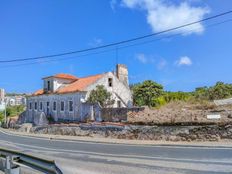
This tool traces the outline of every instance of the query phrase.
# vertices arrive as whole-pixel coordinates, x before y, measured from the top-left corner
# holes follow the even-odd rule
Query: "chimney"
[[[117,64],[116,67],[116,75],[119,80],[125,85],[128,86],[128,70],[126,66],[127,65],[121,64]]]

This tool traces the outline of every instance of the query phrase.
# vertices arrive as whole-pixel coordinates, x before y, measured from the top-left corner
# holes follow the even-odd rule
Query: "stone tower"
[[[117,64],[116,67],[116,75],[119,80],[124,84],[127,86],[129,85],[128,78],[128,70],[126,66],[127,65],[121,64]]]

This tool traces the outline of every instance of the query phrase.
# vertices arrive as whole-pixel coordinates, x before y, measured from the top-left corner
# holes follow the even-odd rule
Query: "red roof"
[[[59,78],[66,79],[76,80],[79,79],[75,76],[69,74],[59,73],[61,74],[56,74],[56,75],[43,78],[43,79],[51,77]]]
[[[34,95],[42,95],[44,92],[44,90],[42,89],[38,90],[37,91],[32,94]]]
[[[82,78],[79,78],[75,81],[71,83],[66,86],[61,88],[54,92],[56,94],[72,93],[73,92],[84,91],[86,88],[87,87],[95,82],[102,77],[103,77],[104,74],[97,74],[99,75],[95,75]],[[41,89],[37,91],[32,95],[35,96],[45,94],[43,89]],[[56,76],[51,76],[54,77]]]

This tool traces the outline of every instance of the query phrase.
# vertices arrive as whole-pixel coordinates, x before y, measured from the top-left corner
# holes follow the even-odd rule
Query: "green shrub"
[[[151,80],[147,80],[141,83],[136,84],[132,86],[133,96],[133,101],[135,105],[140,106],[146,105],[152,107],[150,106],[155,106],[154,100],[162,95],[164,91],[163,92],[163,87],[162,85],[155,82]]]
[[[101,106],[106,107],[113,105],[115,101],[112,98],[112,97],[111,93],[107,91],[103,85],[99,85],[95,87],[97,88],[91,91],[89,96],[87,100],[89,102],[94,104],[95,103],[99,103]]]
[[[8,117],[17,116],[21,114],[25,109],[26,108],[22,105],[18,105],[20,106],[9,106],[6,108],[6,116]],[[0,122],[3,122],[4,120],[4,116],[5,118],[4,113],[5,111],[1,111],[0,114]]]
[[[198,102],[204,101],[208,102],[214,100],[227,98],[232,97],[232,84],[228,84],[221,82],[217,82],[214,86],[208,87],[203,87],[195,88],[197,89],[193,92],[164,92],[163,90],[163,86],[153,81],[149,80],[148,80],[141,83],[135,84],[130,86],[132,90],[133,94],[133,99],[134,105],[141,106],[145,105],[153,107],[158,107],[166,104],[167,103],[174,101],[184,101],[195,102],[200,103]]]
[[[162,97],[154,98],[152,102],[153,104],[153,106],[158,107],[165,105],[167,103],[164,97],[165,96],[160,96]]]
[[[22,105],[18,105],[20,106],[10,106],[6,108],[6,115],[9,116],[16,116],[20,114],[24,111],[25,107]]]
[[[217,82],[214,86],[208,87],[204,87],[196,88],[194,95],[196,99],[205,100],[211,100],[223,99],[227,98],[232,97],[232,84],[228,84],[221,82]]]
[[[168,103],[172,101],[185,101],[189,100],[192,96],[192,94],[187,92],[167,92],[164,94],[164,98],[167,103]]]

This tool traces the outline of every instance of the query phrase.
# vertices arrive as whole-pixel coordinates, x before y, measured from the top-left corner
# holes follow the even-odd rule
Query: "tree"
[[[227,98],[232,96],[232,85],[230,84],[226,84],[222,82],[217,82],[216,85],[210,88],[209,89],[209,98],[210,100],[221,99]]]
[[[89,96],[87,100],[88,102],[93,103],[98,103],[103,107],[107,107],[114,104],[114,100],[110,98],[112,97],[111,93],[107,91],[103,85],[99,85],[95,87],[97,88],[91,91]]]
[[[133,98],[134,104],[139,106],[146,105],[150,107],[155,105],[152,101],[156,98],[160,97],[163,93],[163,87],[162,85],[155,82],[151,80],[147,80],[142,83],[135,84],[132,88],[133,94]]]
[[[195,93],[194,91],[194,95],[196,99],[205,100],[209,100],[209,88],[206,86],[202,87],[200,87],[196,88]]]
[[[218,82],[213,86],[209,87],[205,87],[197,88],[195,91],[195,96],[197,99],[210,100],[214,100],[227,98],[232,96],[232,84],[227,84],[222,82]]]
[[[25,107],[26,106],[20,105],[16,106],[10,106],[6,108],[6,115],[9,116],[16,116],[20,114],[24,111]]]

